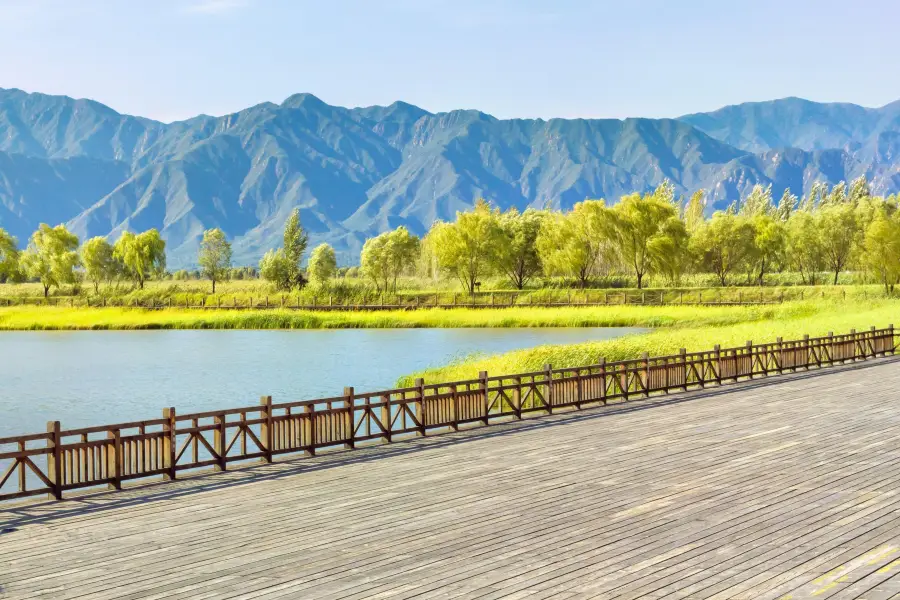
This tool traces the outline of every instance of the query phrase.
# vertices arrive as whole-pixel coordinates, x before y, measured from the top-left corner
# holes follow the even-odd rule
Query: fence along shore
[[[756,344],[688,353],[683,349],[675,355],[651,357],[646,353],[638,359],[564,368],[547,366],[536,372],[494,375],[482,371],[477,379],[431,384],[419,379],[410,387],[361,393],[348,386],[340,396],[274,404],[271,396],[261,397],[259,405],[179,415],[173,407],[163,409],[161,418],[76,429],[63,429],[59,421],[50,421],[45,432],[0,438],[0,502],[41,495],[62,499],[66,491],[103,486],[119,490],[125,482],[155,477],[173,481],[185,471],[226,470],[232,463],[271,462],[277,456],[295,454],[315,455],[318,450],[352,449],[357,445],[395,442],[417,436],[448,432],[479,425],[485,426],[564,409],[578,409],[715,385],[891,355],[896,349],[894,325],[887,328],[795,340]]]

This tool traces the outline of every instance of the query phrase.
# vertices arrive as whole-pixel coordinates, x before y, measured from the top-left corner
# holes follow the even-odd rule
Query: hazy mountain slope
[[[678,119],[502,120],[472,109],[435,114],[405,103],[351,109],[332,106],[309,94],[295,94],[280,104],[265,103],[222,117],[204,116],[169,124],[123,115],[97,102],[0,89],[0,225],[25,238],[39,221],[66,222],[81,236],[116,236],[125,229],[159,228],[168,242],[170,268],[193,265],[202,230],[220,226],[234,241],[236,263],[253,264],[267,249],[279,245],[284,218],[297,206],[314,243],[325,240],[335,245],[342,263],[354,262],[364,238],[401,224],[421,234],[437,219],[450,219],[481,195],[503,208],[551,205],[566,208],[587,197],[616,200],[624,193],[649,190],[668,178],[682,194],[701,188],[711,189],[710,207],[726,205],[758,182],[771,185],[777,195],[787,186],[800,195],[817,179],[832,183],[867,173],[878,191],[891,192],[900,188],[900,102],[874,110],[846,104],[819,104],[797,99],[740,105]]]

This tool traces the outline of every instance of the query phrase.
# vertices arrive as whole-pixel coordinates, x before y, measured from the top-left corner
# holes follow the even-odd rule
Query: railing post
[[[894,325],[890,323],[888,327],[889,335],[889,353],[893,355],[895,352],[895,348],[896,348],[894,340]]]
[[[345,418],[345,438],[344,447],[348,449],[353,449],[355,446],[354,433],[354,401],[355,390],[351,385],[347,387],[344,387],[343,394],[348,409]]]
[[[749,357],[749,371],[748,375],[751,380],[753,379],[754,363],[753,343],[751,339],[746,342],[747,353]]]
[[[166,434],[164,441],[165,467],[167,471],[165,478],[169,480],[176,480],[176,448],[177,444],[176,429],[176,412],[174,407],[171,407],[163,409],[163,418],[168,420],[164,427]]]
[[[479,371],[479,389],[481,393],[482,399],[483,418],[482,421],[485,426],[489,423],[489,407],[488,376],[487,371]]]
[[[681,357],[681,360],[683,372],[683,385],[682,387],[683,391],[687,391],[688,387],[688,370],[686,354],[686,348],[680,348],[679,353]]]
[[[47,423],[47,431],[49,435],[48,443],[52,451],[47,457],[48,478],[51,484],[50,494],[57,500],[62,500],[62,494],[63,479],[62,466],[61,429],[59,421],[51,421]]]
[[[512,379],[515,383],[515,387],[512,394],[513,398],[513,408],[517,419],[521,420],[522,416],[522,399],[521,388],[522,382],[521,377],[516,377]]]
[[[782,337],[776,337],[777,353],[776,363],[778,375],[783,373],[783,369],[782,365],[783,361],[783,341]]]
[[[643,365],[643,389],[645,397],[649,397],[650,393],[650,374],[649,357],[649,353],[645,351],[642,355]]]
[[[454,431],[458,431],[459,425],[459,408],[458,389],[456,384],[451,384],[451,391],[452,413],[451,426]]]
[[[717,386],[722,384],[722,373],[721,350],[720,345],[716,344],[714,347],[715,368],[716,382]]]
[[[260,396],[260,411],[263,415],[260,426],[261,440],[265,447],[263,450],[265,454],[263,460],[267,463],[271,463],[273,459],[274,441],[274,432],[272,418],[272,396]]]
[[[216,470],[221,471],[226,471],[226,446],[227,442],[226,421],[226,417],[223,413],[214,417],[215,428],[214,433],[214,447],[218,458]]]
[[[805,334],[803,337],[803,342],[805,362],[805,366],[808,371],[811,363],[810,358],[810,352],[809,335]]]
[[[382,396],[381,418],[381,422],[385,430],[384,433],[384,441],[387,443],[391,443],[392,439],[392,435],[391,431],[392,427],[391,402],[391,397],[389,393]]]
[[[419,422],[418,435],[424,436],[426,435],[425,408],[425,402],[424,379],[418,377],[415,381],[415,386],[417,389],[418,402],[416,408],[416,415]]]
[[[548,414],[552,414],[553,409],[554,397],[552,370],[552,365],[548,363],[543,368],[545,375],[547,387],[547,393],[546,402]]]
[[[122,458],[121,435],[120,430],[117,428],[107,432],[107,438],[112,440],[112,450],[107,457],[107,475],[113,480],[109,485],[110,489],[121,490]]]

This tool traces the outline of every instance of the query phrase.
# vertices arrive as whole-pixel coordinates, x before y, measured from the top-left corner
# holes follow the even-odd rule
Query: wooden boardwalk
[[[803,373],[426,438],[67,500],[0,509],[0,598],[89,598],[93,599],[308,598],[553,598],[880,599],[900,598],[900,360],[891,358]]]

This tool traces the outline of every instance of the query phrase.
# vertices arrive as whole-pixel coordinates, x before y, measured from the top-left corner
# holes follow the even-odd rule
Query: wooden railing
[[[577,408],[723,383],[893,354],[896,348],[894,327],[829,336],[744,346],[656,357],[643,356],[639,359],[557,369],[547,365],[541,371],[493,376],[483,372],[476,379],[429,385],[419,378],[412,387],[363,393],[348,388],[338,397],[275,404],[267,395],[255,406],[180,415],[168,407],[159,419],[67,430],[54,420],[43,433],[0,438],[0,501],[45,494],[61,500],[65,491],[97,486],[120,489],[124,481],[150,477],[175,479],[180,472],[201,469],[226,470],[231,463],[251,461],[271,462],[276,455],[303,453],[314,455],[319,450],[395,440],[458,429],[462,426],[520,419],[528,413],[550,413],[563,408]]]

